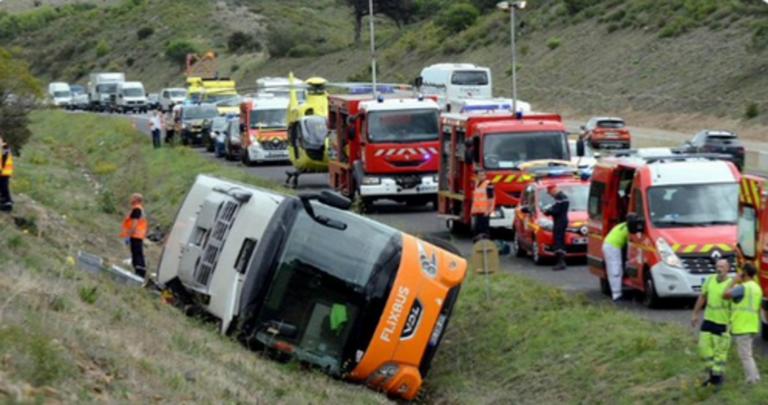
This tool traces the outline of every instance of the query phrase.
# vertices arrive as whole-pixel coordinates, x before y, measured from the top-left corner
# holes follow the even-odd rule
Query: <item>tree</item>
[[[415,10],[412,0],[373,0],[374,14],[382,14],[391,19],[400,27],[409,22]],[[369,14],[369,0],[345,0],[352,7],[355,20],[355,42],[359,42],[362,30],[362,19]]]
[[[0,137],[10,144],[13,149],[18,152],[32,135],[28,127],[29,121],[28,115],[42,95],[40,83],[30,72],[26,62],[17,59],[7,50],[0,48]]]

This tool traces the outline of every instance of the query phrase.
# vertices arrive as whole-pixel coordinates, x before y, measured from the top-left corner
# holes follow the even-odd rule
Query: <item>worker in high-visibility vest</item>
[[[148,232],[148,223],[143,205],[143,196],[137,193],[133,193],[130,198],[131,209],[122,224],[122,232],[120,236],[125,239],[125,243],[130,247],[132,265],[136,274],[142,277],[146,277],[146,264],[143,249],[143,244]]]
[[[0,138],[1,155],[0,158],[0,211],[4,211],[8,212],[12,211],[13,206],[13,202],[10,191],[10,181],[13,174],[14,168],[13,156],[10,147],[10,145]]]
[[[754,280],[757,273],[756,268],[750,263],[746,263],[741,271],[737,276],[734,286],[723,294],[723,299],[733,301],[730,318],[730,333],[736,345],[738,354],[745,372],[746,382],[751,385],[760,382],[760,375],[753,356],[753,345],[755,336],[760,332],[762,293],[760,285]],[[765,309],[762,309],[763,317],[767,315]]]
[[[706,307],[704,311],[704,319],[700,326],[698,346],[700,355],[707,363],[708,379],[704,381],[704,386],[712,384],[718,386],[722,384],[724,370],[730,347],[731,337],[727,330],[731,314],[731,302],[722,298],[724,294],[732,285],[733,279],[729,277],[730,264],[724,259],[719,259],[715,265],[717,273],[708,277],[701,288],[701,293],[694,307],[691,324],[695,329],[700,323],[702,309]]]
[[[606,236],[603,242],[602,248],[606,271],[606,276],[609,283],[613,301],[616,302],[620,300],[622,296],[623,262],[623,250],[627,247],[629,239],[629,231],[627,222],[621,222],[613,227]]]
[[[495,211],[495,198],[493,186],[487,178],[485,172],[481,170],[477,172],[475,187],[472,194],[471,215],[473,219],[474,227],[474,234],[476,238],[490,237],[490,215]]]

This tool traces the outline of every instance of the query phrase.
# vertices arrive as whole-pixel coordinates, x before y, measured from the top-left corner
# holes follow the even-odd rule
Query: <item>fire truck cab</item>
[[[768,179],[750,175],[745,175],[742,179],[739,200],[738,245],[739,261],[740,265],[750,261],[758,271],[757,281],[763,289],[763,308],[768,309],[768,208]],[[762,319],[762,336],[764,340],[768,340],[768,319]]]
[[[519,257],[529,254],[536,264],[542,264],[545,260],[554,257],[554,250],[553,223],[551,217],[544,214],[548,206],[554,203],[554,199],[546,192],[548,187],[555,186],[569,198],[569,222],[565,239],[566,258],[585,258],[587,249],[587,203],[590,183],[588,176],[583,174],[578,168],[568,166],[541,169],[533,172],[536,180],[530,183],[523,193],[519,206],[515,211],[513,240],[511,245],[512,253]]]
[[[465,230],[471,225],[471,207],[477,172],[484,169],[487,178],[494,185],[496,210],[490,219],[491,227],[511,229],[514,217],[514,209],[518,206],[523,192],[535,177],[522,168],[525,162],[544,159],[569,160],[570,156],[567,140],[567,133],[559,115],[552,114],[512,115],[508,113],[492,113],[488,114],[444,114],[441,120],[440,143],[439,199],[438,210],[453,232]]]
[[[240,105],[240,145],[230,145],[239,147],[241,160],[246,166],[256,162],[289,161],[287,127],[287,115],[289,102],[288,98],[277,98],[264,95],[259,97],[247,100]]]
[[[376,199],[387,199],[414,204],[426,204],[434,201],[437,193],[439,106],[432,98],[402,98],[396,95],[380,95],[376,101],[369,95],[354,95],[334,95],[329,97],[329,124],[336,132],[332,134],[329,167],[329,179],[331,187],[349,197],[360,196],[364,207],[370,207]]]
[[[610,290],[607,280],[602,248],[604,238],[616,224],[626,221],[630,231],[629,243],[625,253],[623,287],[644,293],[644,303],[649,307],[656,307],[661,299],[669,297],[697,297],[707,276],[715,272],[715,262],[721,258],[729,261],[735,271],[737,232],[739,185],[741,176],[733,164],[704,155],[667,154],[654,156],[640,150],[623,153],[601,160],[594,169],[588,203],[589,223],[588,264],[590,271],[599,278],[602,292],[609,295]]]

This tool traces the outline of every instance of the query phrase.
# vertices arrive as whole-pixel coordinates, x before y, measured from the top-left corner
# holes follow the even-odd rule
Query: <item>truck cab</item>
[[[768,179],[751,175],[744,175],[742,179],[739,200],[738,243],[739,267],[748,262],[752,263],[758,271],[757,281],[763,290],[763,308],[768,309]],[[768,319],[762,319],[762,338],[768,341]]]
[[[741,176],[733,164],[704,156],[672,154],[662,155],[646,155],[641,150],[604,159],[597,164],[593,172],[588,204],[589,224],[588,264],[590,271],[599,278],[602,291],[607,294],[610,290],[607,283],[602,247],[605,237],[616,224],[626,221],[631,233],[625,255],[623,287],[643,293],[647,307],[656,307],[663,298],[692,298],[698,296],[707,277],[715,272],[715,262],[720,259],[728,259],[735,271],[739,188]]]
[[[68,83],[64,82],[51,82],[48,87],[48,94],[50,98],[52,104],[56,107],[69,107],[72,102],[72,95],[70,87]]]
[[[115,104],[114,109],[122,113],[134,112],[137,113],[145,113],[148,111],[148,107],[146,93],[143,85],[141,82],[131,81],[118,83],[115,96]]]
[[[471,224],[471,207],[477,172],[483,170],[495,190],[495,210],[490,219],[491,227],[511,230],[515,211],[527,186],[536,178],[523,167],[526,162],[545,159],[565,161],[570,159],[566,130],[559,115],[547,114],[514,115],[507,113],[473,114],[449,114],[442,115],[439,145],[440,154],[439,191],[438,211],[453,231],[465,231]]]
[[[112,99],[116,96],[118,83],[125,82],[125,77],[124,73],[91,73],[88,85],[89,98],[91,109],[98,111],[109,111],[112,107]]]
[[[164,88],[161,92],[159,97],[160,109],[165,112],[170,112],[174,105],[183,103],[187,95],[187,90],[183,88]]]
[[[314,366],[333,376],[363,383],[374,389],[409,400],[416,396],[445,330],[461,284],[466,274],[466,261],[450,251],[450,246],[441,247],[344,210],[350,206],[350,201],[328,190],[315,194],[304,193],[299,197],[285,196],[251,186],[200,175],[182,204],[165,245],[156,281],[186,304],[196,306],[219,320],[222,333],[234,333],[249,347]]]
[[[289,161],[287,132],[288,124],[287,119],[289,99],[263,96],[244,101],[240,105],[240,123],[241,133],[237,145],[231,144],[230,147],[238,152],[242,162],[246,165],[271,161]]]
[[[335,131],[332,142],[329,168],[330,184],[336,190],[349,197],[360,196],[364,206],[369,207],[378,199],[388,199],[421,205],[433,202],[437,194],[439,107],[432,98],[401,98],[396,95],[381,95],[376,101],[369,95],[331,95],[329,99],[330,113],[329,124]]]

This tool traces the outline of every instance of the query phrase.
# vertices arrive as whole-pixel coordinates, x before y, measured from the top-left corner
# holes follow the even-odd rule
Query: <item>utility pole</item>
[[[374,19],[374,15],[373,0],[369,0],[369,19],[370,41],[371,64],[372,82],[372,90],[373,98],[377,99],[378,94],[377,89],[377,72],[375,42]]]

